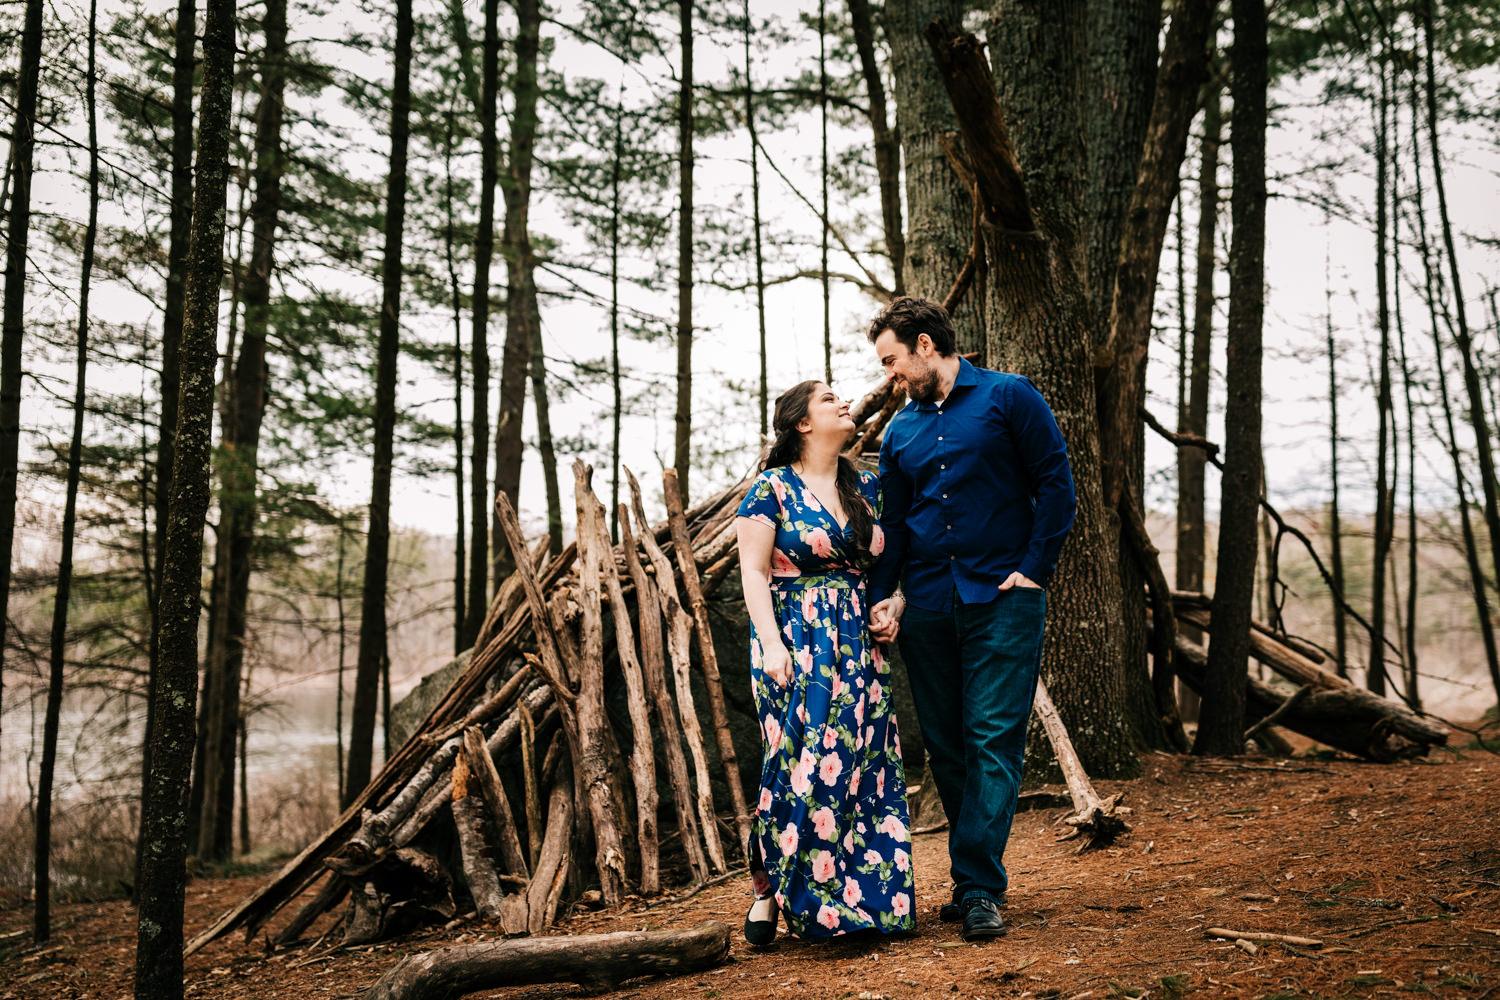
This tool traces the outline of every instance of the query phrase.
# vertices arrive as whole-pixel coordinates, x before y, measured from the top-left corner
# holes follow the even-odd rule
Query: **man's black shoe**
[[[963,903],[955,899],[941,905],[939,912],[939,921],[947,923],[961,922],[964,918],[965,912]],[[1003,892],[998,898],[998,905],[1004,905],[1006,896]]]
[[[967,941],[981,940],[1003,936],[1007,932],[995,902],[987,896],[970,896],[963,901],[964,910],[962,936]]]

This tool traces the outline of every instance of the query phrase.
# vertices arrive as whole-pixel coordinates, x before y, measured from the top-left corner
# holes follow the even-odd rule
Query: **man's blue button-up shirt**
[[[1023,376],[977,368],[963,358],[951,392],[941,404],[911,402],[893,418],[884,436],[879,466],[883,497],[881,524],[886,548],[870,579],[871,602],[890,596],[900,581],[907,603],[928,611],[949,611],[955,592],[964,604],[983,604],[997,598],[999,584],[1016,570],[1039,585],[1047,586],[1073,519],[1076,503],[1066,446],[1051,410],[1031,381]]]

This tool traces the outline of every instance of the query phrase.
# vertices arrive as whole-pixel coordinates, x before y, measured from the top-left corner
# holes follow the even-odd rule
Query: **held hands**
[[[783,642],[777,641],[764,644],[763,649],[762,668],[767,677],[780,687],[786,687],[792,678],[793,664],[792,657]]]
[[[1001,591],[1005,591],[1017,587],[1025,589],[1041,589],[1040,585],[1031,580],[1018,571],[1009,575],[997,588]]]
[[[905,609],[905,601],[902,595],[896,594],[875,604],[871,609],[870,624],[871,635],[878,642],[885,644],[893,642],[899,631],[900,618]]]

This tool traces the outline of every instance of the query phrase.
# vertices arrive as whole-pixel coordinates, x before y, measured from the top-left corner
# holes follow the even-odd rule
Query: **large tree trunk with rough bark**
[[[1217,634],[1210,647],[1195,753],[1230,756],[1242,752],[1245,714],[1245,686],[1257,545],[1256,534],[1261,475],[1261,356],[1264,262],[1266,93],[1267,89],[1266,12],[1264,0],[1234,0],[1232,11],[1234,26],[1231,139],[1233,154],[1230,267],[1230,300],[1227,339],[1225,465],[1222,481],[1220,526],[1213,611]]]
[[[266,343],[269,321],[274,248],[279,219],[283,167],[281,136],[286,69],[286,0],[268,0],[264,21],[265,46],[262,61],[262,89],[256,121],[251,263],[243,287],[245,316],[239,356],[234,369],[220,454],[221,514],[218,536],[221,590],[213,602],[216,620],[205,668],[215,677],[204,685],[214,693],[208,708],[207,739],[198,752],[204,756],[202,808],[196,856],[205,861],[227,860],[233,851],[233,777],[240,718],[240,693],[255,522],[259,441],[267,389]]]
[[[894,279],[892,291],[897,296],[905,294],[903,277],[905,245],[900,195],[900,139],[888,122],[884,80],[876,58],[874,31],[869,0],[849,0],[850,20],[868,99],[868,114],[873,134],[873,151],[879,184],[886,249],[892,263]]]
[[[411,102],[410,80],[414,30],[412,0],[397,0],[391,131],[378,354],[372,484],[355,686],[350,728],[350,747],[345,806],[364,789],[370,780],[377,695],[386,653],[386,608],[389,541],[389,512],[394,440],[402,274],[402,246],[407,183],[407,158]]]
[[[182,939],[186,875],[186,803],[194,740],[203,532],[209,501],[209,474],[220,279],[223,267],[224,216],[231,124],[235,7],[233,0],[213,0],[207,5],[192,222],[185,297],[176,442],[160,604],[160,662],[152,706],[152,763],[143,804],[135,994],[138,1000],[180,1000],[183,994]]]
[[[897,127],[905,170],[908,217],[902,277],[906,293],[944,301],[977,240],[973,193],[953,169],[944,150],[943,137],[959,128],[957,119],[922,33],[934,19],[955,28],[961,25],[966,4],[958,0],[890,0],[885,7],[886,36],[891,48]],[[958,352],[968,354],[979,352],[978,364],[987,362],[982,275],[975,279],[980,294],[971,294],[953,317]]]
[[[1082,3],[1003,3],[989,23],[993,78],[972,35],[954,38],[938,25],[928,31],[974,167],[981,204],[985,206],[985,242],[992,265],[986,297],[990,356],[997,366],[1029,376],[1047,398],[1068,445],[1078,501],[1076,518],[1049,591],[1049,614],[1041,670],[1088,773],[1098,778],[1139,773],[1134,744],[1120,706],[1120,588],[1114,537],[1100,479],[1088,306],[1084,285],[1084,162],[1080,54],[1084,21]]]

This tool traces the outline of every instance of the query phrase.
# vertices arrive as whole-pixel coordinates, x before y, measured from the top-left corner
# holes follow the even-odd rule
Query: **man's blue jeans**
[[[980,893],[999,899],[1009,880],[1002,861],[1018,798],[1027,727],[1037,683],[1046,601],[1044,590],[1014,586],[987,604],[962,604],[955,593],[951,612],[933,612],[908,606],[901,621],[898,644],[907,668],[928,760],[928,776],[935,782],[949,823],[949,849],[955,900]]]

